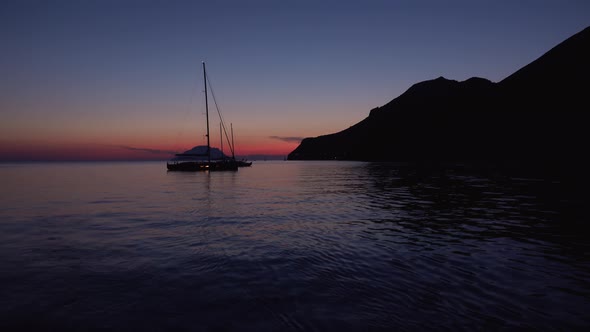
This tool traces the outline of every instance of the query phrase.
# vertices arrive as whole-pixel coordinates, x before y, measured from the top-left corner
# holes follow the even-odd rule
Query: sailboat
[[[202,62],[205,91],[206,125],[207,124],[207,147],[197,147],[183,153],[176,154],[175,157],[167,162],[167,171],[238,171],[238,164],[235,160],[235,158],[227,158],[222,152],[217,149],[212,149],[210,145],[209,118],[208,102],[207,81],[205,62]],[[221,118],[222,123],[219,125],[223,125],[223,121]]]
[[[233,149],[232,151],[232,157],[235,161],[236,162],[238,167],[248,167],[252,165],[252,162],[244,159],[240,160],[235,160],[235,155],[233,155]],[[231,130],[232,147],[235,147],[234,142],[233,128],[233,124],[230,124]]]

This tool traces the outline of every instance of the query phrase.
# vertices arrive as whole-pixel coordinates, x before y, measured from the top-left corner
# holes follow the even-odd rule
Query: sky
[[[233,126],[235,151],[238,156],[266,155],[285,156],[297,147],[302,138],[328,134],[344,130],[367,117],[371,109],[386,104],[416,83],[441,76],[460,81],[476,76],[498,82],[590,24],[590,1],[584,0],[494,0],[335,1],[279,0],[274,1],[86,0],[2,0],[0,4],[0,161],[29,160],[134,160],[163,159],[206,142],[205,104],[202,65],[204,61],[217,104],[227,127]],[[210,93],[209,97],[210,135],[212,145],[220,147],[219,118]]]

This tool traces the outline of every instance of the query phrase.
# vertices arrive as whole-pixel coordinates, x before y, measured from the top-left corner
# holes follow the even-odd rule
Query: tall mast
[[[223,156],[223,137],[222,128],[222,124],[220,121],[220,136],[221,142],[220,140],[221,146],[222,159],[226,159]]]
[[[209,125],[208,108],[208,102],[207,83],[207,79],[205,66],[205,62],[202,62],[203,68],[204,81],[205,91],[205,101],[206,111],[207,131],[207,151],[208,159],[209,165],[211,160],[210,145]]]

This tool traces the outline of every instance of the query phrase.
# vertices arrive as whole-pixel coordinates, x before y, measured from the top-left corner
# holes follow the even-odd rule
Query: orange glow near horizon
[[[239,151],[236,151],[237,154],[242,155],[282,155],[286,156],[295,149],[298,145],[298,143],[278,142],[272,142],[265,145],[254,145],[256,146],[245,145],[241,147]]]
[[[160,116],[166,112],[149,104],[127,108],[116,104],[106,103],[100,107],[91,105],[78,109],[66,103],[61,109],[50,103],[35,102],[21,107],[12,107],[6,122],[0,124],[0,161],[60,160],[164,160],[197,146],[207,144],[203,115],[186,108],[184,118],[180,106],[170,105],[169,116]],[[343,106],[338,108],[340,115],[336,120],[329,116],[331,108],[326,107],[326,115],[316,114],[310,124],[311,111],[286,104],[289,116],[266,109],[251,110],[250,115],[230,113],[227,117],[239,125],[232,126],[235,136],[235,155],[239,157],[258,156],[285,157],[296,148],[303,137],[313,137],[339,131],[354,123],[356,118],[360,118],[353,110],[356,106],[349,106],[345,113]],[[211,122],[210,143],[212,147],[220,148],[219,122],[213,116]],[[228,142],[224,140],[224,152],[231,155]],[[230,126],[226,126],[227,134],[231,140]],[[33,116],[26,117],[27,112],[32,112]]]
[[[145,149],[126,146],[120,146],[97,144],[34,144],[26,143],[24,144],[12,145],[0,144],[0,152],[1,160],[16,161],[64,161],[68,160],[77,161],[110,160],[148,160],[163,159],[171,155],[168,153],[161,153],[154,149]]]
[[[173,154],[185,151],[195,146],[207,143],[187,143],[181,144],[155,143],[156,140],[152,140],[151,144],[140,144],[132,139],[129,144],[77,143],[37,141],[17,142],[0,142],[0,160],[9,161],[63,161],[70,160],[74,161],[113,160],[164,160],[170,158]],[[294,142],[285,142],[270,138],[260,138],[247,141],[245,140],[237,147],[235,152],[237,156],[261,155],[272,156],[286,156],[297,147],[298,143]],[[224,145],[224,152],[229,155],[229,148]],[[213,147],[219,148],[219,144],[211,143]]]

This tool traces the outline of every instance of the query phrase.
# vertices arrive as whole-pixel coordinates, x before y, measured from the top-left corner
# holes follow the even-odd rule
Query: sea
[[[590,329],[590,240],[587,200],[569,180],[556,176],[458,164],[431,166],[409,164],[332,161],[256,161],[236,172],[167,172],[165,162],[106,162],[0,163],[0,331],[455,331],[508,330],[576,331]]]

